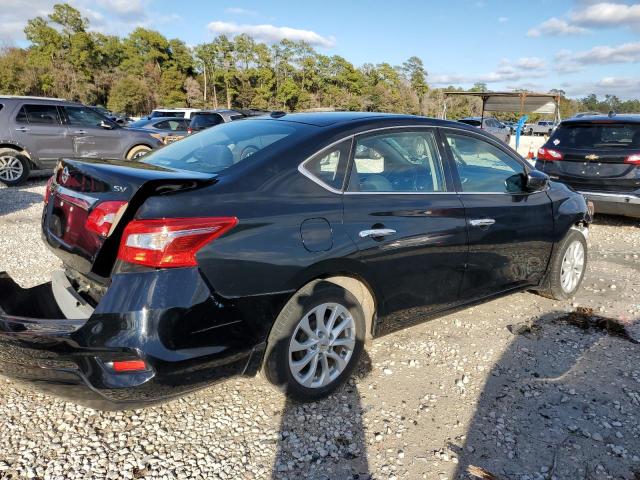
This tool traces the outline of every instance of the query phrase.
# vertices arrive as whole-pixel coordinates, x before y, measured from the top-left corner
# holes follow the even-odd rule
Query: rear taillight
[[[558,161],[563,159],[563,154],[560,152],[552,149],[541,147],[543,148],[539,148],[537,156],[538,160]]]
[[[189,135],[193,133],[193,129],[190,127],[188,127],[187,130],[187,134]]]
[[[45,188],[44,201],[45,205],[48,204],[51,195],[51,191],[54,179],[54,178],[53,174],[48,180]]]
[[[121,201],[109,201],[100,203],[92,210],[87,219],[86,224],[87,229],[103,237],[107,237],[108,236],[115,221],[121,209],[126,208],[127,202]]]
[[[634,165],[640,165],[640,153],[636,154],[633,154],[626,157],[625,162],[626,163]]]
[[[124,231],[118,255],[119,259],[126,262],[157,268],[184,267],[197,266],[196,254],[203,246],[233,228],[238,222],[237,217],[208,217],[206,218],[186,218],[134,220],[128,224]]]

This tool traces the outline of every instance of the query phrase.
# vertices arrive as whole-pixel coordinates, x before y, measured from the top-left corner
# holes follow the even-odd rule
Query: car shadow
[[[299,403],[287,397],[282,413],[276,454],[271,477],[280,480],[290,480],[302,478],[314,480],[348,480],[357,479],[364,480],[370,478],[363,418],[363,410],[357,386],[356,378],[364,378],[372,371],[372,361],[364,348],[359,362],[348,381],[328,397],[319,401],[308,403]],[[347,297],[336,301],[348,307],[352,303]],[[299,298],[301,304],[305,299]]]
[[[640,373],[628,360],[639,356],[640,347],[634,339],[626,336],[617,319],[604,319],[592,314],[586,316],[579,312],[550,312],[530,322],[509,326],[513,340],[488,376],[462,445],[450,443],[449,448],[459,457],[455,479],[562,479],[639,478],[640,472],[636,413],[640,407],[639,385]]]
[[[597,225],[620,227],[621,226],[625,226],[636,227],[640,228],[640,219],[636,218],[620,216],[613,215],[601,214],[596,213],[594,217],[593,223]]]
[[[46,184],[46,180],[38,179],[34,179],[16,187],[8,187],[0,188],[0,217],[4,215],[27,209],[32,205],[43,201],[43,195],[27,190]]]

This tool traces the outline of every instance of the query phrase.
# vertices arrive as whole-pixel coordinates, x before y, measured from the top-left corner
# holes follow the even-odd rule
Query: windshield
[[[281,141],[303,127],[301,125],[274,121],[252,120],[251,121],[227,123],[188,137],[145,156],[142,162],[158,166],[205,173],[218,173]]]
[[[636,148],[640,147],[640,124],[604,123],[587,123],[583,124],[568,124],[560,125],[550,139],[550,143],[558,147],[581,148],[588,149],[600,147],[603,148]]]

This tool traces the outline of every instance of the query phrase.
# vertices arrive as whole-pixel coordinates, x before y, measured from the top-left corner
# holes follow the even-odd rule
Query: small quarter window
[[[349,139],[331,148],[320,153],[310,160],[305,163],[303,167],[313,176],[320,181],[330,187],[337,190],[341,190],[343,185],[349,153],[352,141]]]

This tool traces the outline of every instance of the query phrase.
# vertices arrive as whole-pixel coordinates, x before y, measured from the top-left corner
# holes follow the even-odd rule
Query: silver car
[[[53,98],[33,97],[0,96],[0,181],[10,186],[18,185],[26,180],[32,171],[49,171],[54,167],[60,158],[93,158],[134,160],[142,156],[152,149],[163,145],[162,141],[148,132],[124,128],[100,114],[92,108],[81,104]]]
[[[490,117],[466,117],[457,121],[482,129],[496,137],[508,145],[510,143],[511,133],[511,129],[494,118]]]

